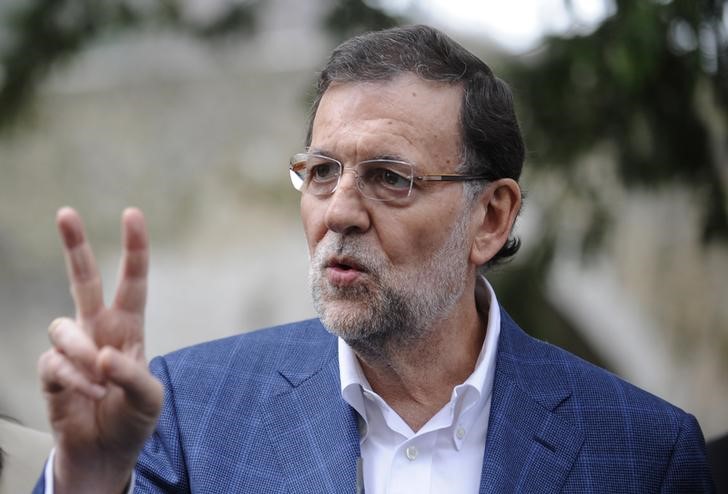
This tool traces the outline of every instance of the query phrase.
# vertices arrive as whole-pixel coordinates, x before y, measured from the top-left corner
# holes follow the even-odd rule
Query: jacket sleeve
[[[682,421],[677,439],[673,447],[668,465],[662,482],[661,493],[689,494],[694,493],[715,493],[712,477],[706,456],[704,439],[700,428],[694,416],[689,414],[685,414]]]
[[[134,487],[134,494],[159,492],[180,494],[189,492],[189,485],[187,471],[181,444],[173,389],[166,361],[162,357],[157,357],[150,362],[150,371],[162,382],[164,389],[164,399],[161,413],[155,431],[146,442],[138,460],[135,471],[136,475],[136,481]]]

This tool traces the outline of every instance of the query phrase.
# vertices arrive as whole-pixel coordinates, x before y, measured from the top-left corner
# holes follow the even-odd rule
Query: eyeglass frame
[[[397,200],[396,198],[390,199],[384,199],[370,196],[365,193],[360,182],[361,178],[359,174],[356,170],[360,165],[370,163],[389,163],[408,166],[411,170],[409,177],[402,178],[409,178],[410,185],[407,191],[407,195],[400,199],[406,199],[411,196],[415,180],[423,182],[454,182],[477,181],[489,181],[488,177],[481,175],[473,175],[450,173],[431,174],[415,175],[415,165],[407,161],[384,158],[377,158],[360,161],[351,170],[356,176],[357,190],[365,197],[369,199],[381,202],[391,202]],[[301,181],[301,187],[296,187],[293,175],[300,177],[294,168],[294,164],[305,162],[312,157],[316,158],[320,158],[339,165],[339,173],[336,180],[336,183],[330,192],[320,194],[310,193],[313,195],[319,197],[324,197],[335,193],[339,185],[345,171],[345,167],[342,161],[327,155],[311,152],[301,152],[293,155],[289,161],[289,174],[293,188],[302,193],[309,193],[304,190],[305,181]],[[308,159],[301,159],[304,155]]]

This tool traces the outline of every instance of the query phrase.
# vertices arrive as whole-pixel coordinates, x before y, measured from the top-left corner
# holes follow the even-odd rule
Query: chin
[[[319,315],[322,322],[329,332],[344,339],[346,341],[359,339],[367,336],[372,332],[373,326],[370,321],[371,317],[366,307],[366,304],[358,304],[335,302],[333,303],[327,303],[327,307],[323,311],[319,311]]]

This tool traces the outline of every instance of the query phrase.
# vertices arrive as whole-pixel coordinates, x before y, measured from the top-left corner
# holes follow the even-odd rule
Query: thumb
[[[97,364],[101,374],[109,381],[122,388],[130,405],[143,414],[155,419],[160,413],[163,397],[163,389],[161,384],[149,371],[146,365],[133,358],[122,353],[114,347],[106,346],[100,350],[97,360]]]

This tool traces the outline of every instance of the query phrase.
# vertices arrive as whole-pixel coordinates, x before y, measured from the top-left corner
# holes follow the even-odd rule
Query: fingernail
[[[63,320],[62,318],[55,318],[51,323],[48,328],[48,332],[49,334],[53,332],[56,328],[62,324]]]

